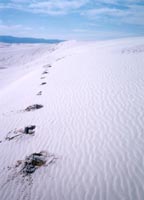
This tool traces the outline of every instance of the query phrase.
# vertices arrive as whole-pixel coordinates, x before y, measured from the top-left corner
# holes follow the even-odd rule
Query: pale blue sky
[[[144,0],[0,0],[0,35],[8,35],[30,37],[54,38],[63,39],[93,40],[102,39],[107,39],[124,37],[135,36],[144,36]]]

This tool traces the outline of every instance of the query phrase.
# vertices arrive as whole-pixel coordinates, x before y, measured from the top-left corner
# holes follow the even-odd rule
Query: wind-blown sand
[[[144,200],[144,160],[143,156],[144,152],[144,38],[130,38],[117,40],[100,42],[66,42],[56,45],[0,45],[0,154],[0,200],[48,200]],[[33,174],[25,176],[19,172],[19,168],[15,167],[18,160],[24,160],[25,157],[39,151],[45,151],[54,156],[56,161],[50,162],[45,165],[38,168]],[[36,125],[36,130],[34,135],[27,135],[23,134],[9,141],[5,139],[8,133],[11,131],[22,129],[29,125]],[[37,110],[26,112],[25,109],[34,104],[40,104],[44,107]],[[47,84],[41,85],[42,82]],[[42,73],[45,71],[49,73]],[[41,91],[40,95],[37,94]]]

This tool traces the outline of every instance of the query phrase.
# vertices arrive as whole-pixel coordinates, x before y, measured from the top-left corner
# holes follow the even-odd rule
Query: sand
[[[66,42],[56,45],[0,45],[0,58],[1,62],[0,67],[4,67],[0,72],[0,181],[0,199],[3,200],[48,200],[143,200],[144,196],[144,161],[143,157],[144,145],[144,38],[131,38],[99,42],[80,42],[72,41]],[[22,166],[16,167],[17,160],[23,160],[32,153],[44,151],[56,158],[54,162],[47,162],[47,164],[38,168],[34,173],[25,176],[20,170]],[[9,141],[8,142],[5,138],[9,131],[19,130],[29,125],[36,125],[36,129],[34,135],[26,135],[24,134]],[[26,112],[25,109],[33,104],[42,104],[43,108]],[[41,95],[36,95],[41,91]],[[48,73],[43,74],[44,70]],[[47,84],[41,85],[42,82]]]

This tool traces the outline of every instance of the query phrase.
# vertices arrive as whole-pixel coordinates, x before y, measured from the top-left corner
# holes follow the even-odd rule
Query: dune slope
[[[0,49],[3,53],[0,58],[1,59],[0,80],[0,154],[0,200],[22,200],[26,199],[43,200],[128,200],[143,200],[144,196],[144,160],[143,156],[144,148],[144,44],[144,38],[131,38],[110,41],[98,42],[66,42],[56,45],[14,45],[6,46],[2,43]],[[54,156],[54,162],[47,162],[47,164],[38,168],[34,173],[25,176],[21,171],[21,166],[16,166],[17,160],[24,160],[26,156],[39,151],[45,151]],[[18,131],[29,125],[36,125],[36,129],[34,134],[30,135],[23,134],[8,141],[6,137],[10,132],[15,135],[14,130]],[[28,112],[24,109],[33,104],[42,104],[43,108]]]

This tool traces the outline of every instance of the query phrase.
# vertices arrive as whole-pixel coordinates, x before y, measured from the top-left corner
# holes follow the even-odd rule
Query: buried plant
[[[31,111],[43,108],[43,105],[39,104],[36,104],[29,106],[24,110],[27,111]]]

